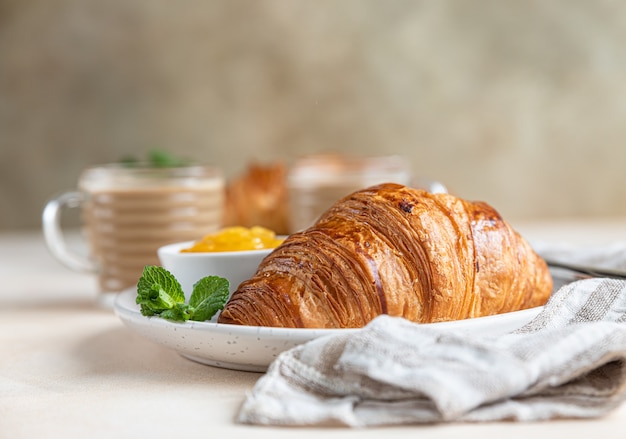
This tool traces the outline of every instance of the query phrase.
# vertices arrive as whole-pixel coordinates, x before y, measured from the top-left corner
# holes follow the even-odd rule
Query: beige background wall
[[[626,3],[613,1],[341,1],[270,1],[0,0],[0,229],[39,227],[41,210],[46,200],[58,191],[72,187],[82,167],[159,147],[223,167],[228,177],[237,174],[251,161],[293,160],[298,155],[328,150],[371,155],[404,154],[417,175],[439,179],[461,197],[487,200],[511,219],[603,216],[626,217]]]

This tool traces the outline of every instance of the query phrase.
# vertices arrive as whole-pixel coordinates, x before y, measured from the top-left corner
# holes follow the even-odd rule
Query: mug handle
[[[68,191],[48,201],[43,211],[42,218],[42,222],[43,234],[48,248],[54,257],[60,262],[72,270],[79,272],[95,273],[98,269],[94,262],[79,254],[71,250],[68,245],[61,227],[61,214],[63,208],[78,208],[84,201],[86,196],[82,193],[77,191]]]
[[[431,193],[448,193],[447,187],[442,183],[436,180],[429,178],[425,177],[416,178],[412,179],[411,184],[412,187],[423,189]]]

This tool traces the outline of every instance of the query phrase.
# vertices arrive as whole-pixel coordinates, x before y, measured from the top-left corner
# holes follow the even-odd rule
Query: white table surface
[[[111,310],[97,305],[96,283],[92,276],[73,272],[61,265],[49,255],[40,232],[1,232],[0,237],[0,438],[99,438],[216,437],[287,438],[323,437],[327,439],[356,437],[363,438],[391,434],[395,437],[446,438],[468,437],[473,438],[626,438],[626,405],[601,420],[564,420],[536,423],[449,424],[441,425],[390,427],[373,429],[327,428],[282,428],[243,426],[233,422],[238,408],[261,374],[222,369],[199,364],[183,358],[175,352],[146,340],[127,329]],[[514,224],[517,229],[531,241],[535,239],[596,245],[626,240],[626,219],[609,220],[585,220]]]

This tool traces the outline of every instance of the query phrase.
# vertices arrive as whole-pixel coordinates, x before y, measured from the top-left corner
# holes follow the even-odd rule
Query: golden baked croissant
[[[225,198],[223,226],[242,226],[246,227],[261,226],[268,228],[278,234],[287,234],[288,230],[287,206],[286,167],[281,161],[264,165],[257,163],[250,164],[243,174],[232,180],[227,184]]]
[[[340,200],[322,215],[315,225],[301,232],[293,234],[263,260],[254,276],[240,285],[219,316],[219,323],[260,326],[322,328],[361,327],[380,314],[387,314],[422,323],[456,320],[502,313],[543,305],[552,292],[552,279],[546,264],[531,247],[494,209],[484,202],[469,202],[448,194],[435,194],[390,183],[358,191]]]

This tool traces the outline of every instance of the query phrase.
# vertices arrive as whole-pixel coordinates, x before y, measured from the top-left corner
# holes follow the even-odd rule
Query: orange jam
[[[250,228],[236,226],[224,228],[213,234],[206,235],[201,239],[195,242],[191,247],[181,250],[181,252],[208,252],[237,251],[275,248],[282,243],[283,239],[277,238],[273,231],[260,226],[254,226]]]

